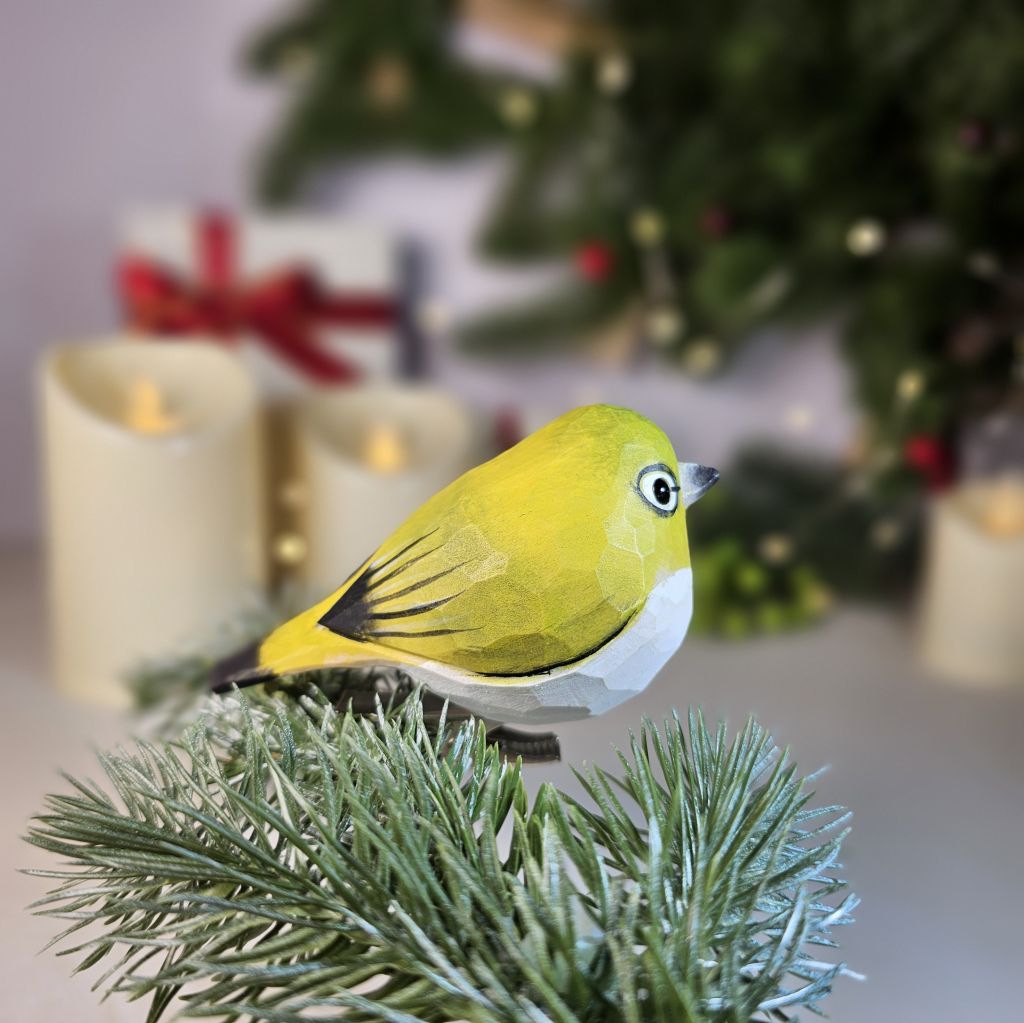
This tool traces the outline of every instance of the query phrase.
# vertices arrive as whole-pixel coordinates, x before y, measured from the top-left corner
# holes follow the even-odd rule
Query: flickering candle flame
[[[396,427],[390,424],[383,423],[373,426],[367,437],[364,453],[365,462],[372,469],[381,473],[394,473],[404,468],[408,461],[407,452],[400,433]]]
[[[163,394],[155,382],[146,378],[138,378],[132,382],[128,394],[125,422],[133,430],[139,433],[154,435],[164,435],[179,430],[182,425],[181,418],[168,411]]]

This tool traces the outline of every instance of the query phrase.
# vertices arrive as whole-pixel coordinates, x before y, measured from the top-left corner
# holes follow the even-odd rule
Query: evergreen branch
[[[213,673],[222,659],[263,638],[274,628],[299,610],[291,594],[275,600],[254,597],[236,618],[222,623],[184,648],[178,643],[173,653],[139,662],[127,675],[126,682],[131,692],[135,710],[141,714],[158,711],[165,730],[192,718],[201,698],[209,694],[214,681]]]
[[[50,797],[27,839],[66,861],[42,874],[58,883],[34,908],[69,924],[57,939],[82,969],[112,960],[96,987],[150,1001],[149,1020],[157,1021],[177,997],[185,1015],[293,1023],[315,1019],[494,1023],[671,1020],[718,1021],[781,1019],[792,1006],[816,1010],[844,966],[819,959],[834,927],[848,922],[856,900],[834,873],[845,817],[840,807],[809,809],[810,792],[761,728],[751,721],[730,743],[722,726],[712,735],[698,713],[659,730],[647,721],[614,774],[595,767],[578,773],[589,800],[582,803],[545,784],[530,805],[520,763],[507,763],[474,722],[428,727],[419,698],[369,719],[339,714],[323,694],[291,699],[279,694],[211,701],[205,717],[177,743],[146,744],[102,758],[107,789],[71,780],[72,793]]]

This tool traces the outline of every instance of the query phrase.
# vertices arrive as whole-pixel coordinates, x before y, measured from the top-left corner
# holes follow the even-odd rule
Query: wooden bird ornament
[[[259,647],[255,680],[325,668],[374,665],[400,668],[431,691],[490,721],[536,724],[601,714],[644,689],[684,639],[692,611],[692,582],[685,512],[718,478],[717,470],[678,461],[667,436],[649,420],[627,409],[596,405],[569,412],[491,460],[467,472],[417,509],[337,591],[274,631]]]

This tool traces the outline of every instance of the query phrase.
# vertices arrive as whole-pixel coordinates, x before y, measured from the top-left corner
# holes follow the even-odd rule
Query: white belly
[[[480,717],[499,722],[538,724],[569,720],[603,713],[644,690],[684,640],[692,613],[692,570],[686,567],[654,587],[632,625],[590,657],[549,674],[524,678],[486,679],[435,661],[404,669],[438,695],[446,697]]]

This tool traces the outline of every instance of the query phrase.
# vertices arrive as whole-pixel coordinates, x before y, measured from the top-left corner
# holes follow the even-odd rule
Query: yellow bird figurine
[[[465,473],[415,511],[336,592],[275,630],[259,647],[259,675],[284,675],[332,666],[383,665],[399,667],[436,694],[487,720],[524,723],[561,721],[602,713],[644,689],[684,639],[692,612],[692,583],[685,512],[718,478],[717,470],[678,460],[666,435],[645,417],[624,408],[596,405],[570,411],[495,458]]]

